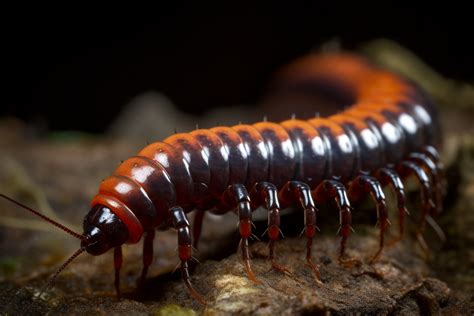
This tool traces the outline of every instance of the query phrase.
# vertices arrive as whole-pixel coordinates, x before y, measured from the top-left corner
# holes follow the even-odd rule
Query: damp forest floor
[[[416,222],[418,205],[416,188],[408,183],[411,214],[407,225],[408,231],[401,242],[386,247],[379,260],[372,264],[367,263],[378,246],[378,233],[370,203],[366,203],[355,209],[353,224],[355,231],[349,238],[347,255],[360,260],[360,264],[342,266],[337,259],[339,238],[336,234],[338,215],[329,208],[319,210],[318,223],[320,230],[313,245],[314,261],[320,268],[322,282],[317,282],[305,261],[305,237],[298,237],[303,227],[303,215],[298,210],[286,212],[282,217],[282,230],[286,237],[277,243],[277,261],[288,268],[291,273],[283,274],[270,269],[266,238],[251,243],[252,266],[261,284],[255,284],[247,278],[238,249],[237,218],[232,212],[223,216],[206,215],[195,267],[192,273],[192,282],[208,303],[204,307],[192,299],[180,279],[180,273],[173,271],[178,262],[176,233],[173,229],[157,232],[154,245],[154,260],[145,283],[139,286],[137,281],[141,270],[141,244],[124,246],[124,263],[121,273],[122,299],[115,297],[113,261],[111,252],[96,258],[83,253],[61,273],[50,288],[42,292],[43,287],[54,272],[79,246],[78,241],[8,202],[0,200],[0,315],[81,315],[85,314],[142,315],[277,315],[414,315],[474,315],[474,173],[474,97],[470,106],[461,100],[463,107],[445,106],[442,96],[434,95],[440,106],[444,140],[442,155],[447,168],[448,190],[443,213],[436,219],[446,234],[447,240],[443,243],[427,228],[426,238],[431,250],[429,258],[423,253],[411,233]],[[94,136],[77,133],[39,134],[17,119],[0,119],[0,192],[13,197],[79,231],[91,197],[95,194],[101,180],[111,174],[120,161],[134,154],[150,140],[159,139],[170,133],[170,122],[181,131],[191,127],[178,125],[199,120],[176,112],[163,96],[147,95],[129,106],[135,108],[137,127],[128,138],[120,124],[126,121],[119,118],[105,136]],[[235,107],[209,114],[207,120],[224,122],[220,116],[245,121],[254,120],[253,113]],[[397,236],[397,220],[391,195],[387,192],[392,223],[387,236],[388,241]],[[265,212],[255,214],[256,235],[260,237],[265,232]],[[162,124],[155,124],[160,117],[173,118]],[[441,82],[456,91],[456,84]],[[153,129],[157,126],[167,126],[161,130]],[[135,119],[127,117],[128,125]]]

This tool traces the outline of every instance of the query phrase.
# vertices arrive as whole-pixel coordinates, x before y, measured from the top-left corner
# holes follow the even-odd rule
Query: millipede
[[[278,123],[263,121],[251,125],[241,124],[229,127],[221,126],[175,134],[159,142],[149,144],[136,155],[122,162],[111,176],[102,181],[83,222],[83,233],[79,234],[33,209],[5,195],[0,196],[26,209],[82,241],[80,247],[55,273],[48,284],[77,256],[85,252],[97,256],[113,249],[116,293],[120,297],[120,271],[122,264],[122,245],[135,244],[143,238],[143,264],[141,280],[145,280],[153,255],[153,242],[156,229],[176,228],[181,277],[191,296],[205,305],[205,298],[193,288],[189,269],[194,250],[197,246],[205,213],[223,214],[232,211],[238,215],[238,225],[243,266],[250,280],[260,282],[252,270],[248,239],[252,236],[252,212],[262,206],[268,211],[268,259],[273,269],[284,273],[289,270],[278,263],[275,246],[280,237],[280,210],[295,205],[304,212],[304,235],[306,239],[306,260],[316,280],[321,283],[320,271],[313,259],[312,247],[317,231],[317,206],[333,203],[338,211],[340,244],[338,255],[341,264],[350,263],[352,259],[345,254],[346,244],[352,229],[352,204],[368,196],[374,201],[380,233],[378,247],[369,262],[377,260],[381,255],[385,243],[384,236],[390,224],[386,200],[383,189],[387,186],[395,193],[398,212],[398,239],[402,238],[404,231],[404,220],[407,213],[404,180],[411,176],[419,182],[421,199],[420,221],[417,225],[416,236],[423,248],[427,247],[422,234],[427,223],[440,232],[433,218],[441,212],[444,193],[444,174],[438,151],[441,145],[440,129],[437,111],[431,100],[417,85],[354,54],[341,52],[304,56],[283,68],[278,74],[275,86],[297,93],[324,94],[339,100],[344,96],[344,103],[337,114],[303,120],[294,118]],[[196,211],[192,229],[187,214]]]

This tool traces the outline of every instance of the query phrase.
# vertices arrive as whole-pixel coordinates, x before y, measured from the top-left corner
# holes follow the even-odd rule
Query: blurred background
[[[470,46],[472,25],[459,7],[449,9],[412,3],[408,6],[390,7],[381,4],[377,7],[364,8],[314,3],[310,5],[295,4],[277,5],[262,4],[249,9],[243,6],[206,7],[200,2],[192,4],[177,3],[150,8],[142,7],[79,8],[43,7],[4,11],[1,43],[4,56],[2,70],[5,79],[0,110],[0,116],[14,116],[41,130],[49,131],[76,130],[91,133],[104,133],[123,109],[138,96],[149,93],[159,93],[183,112],[203,117],[209,111],[219,107],[234,105],[250,107],[259,102],[272,75],[279,67],[327,42],[337,42],[345,49],[356,49],[370,40],[382,37],[395,41],[420,57],[428,65],[444,76],[466,82],[474,81],[473,50]]]

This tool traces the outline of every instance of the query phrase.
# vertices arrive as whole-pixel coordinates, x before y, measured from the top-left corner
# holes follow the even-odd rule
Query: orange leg
[[[387,210],[385,198],[382,188],[379,182],[373,177],[366,175],[360,175],[353,180],[350,185],[348,194],[351,201],[357,201],[367,194],[370,194],[376,205],[377,215],[377,219],[380,226],[380,238],[379,247],[376,253],[370,260],[371,263],[375,261],[380,255],[383,249],[384,245],[384,238],[385,232],[389,225],[388,215]]]
[[[189,271],[189,267],[188,263],[192,257],[192,247],[191,234],[189,228],[189,222],[182,208],[178,207],[174,207],[170,209],[172,217],[174,227],[177,231],[178,235],[178,247],[179,257],[181,261],[181,271],[182,279],[188,289],[190,295],[200,303],[204,305],[206,304],[205,299],[196,291],[192,285],[190,276]]]
[[[114,262],[115,276],[115,280],[114,284],[115,284],[117,298],[120,299],[121,294],[120,291],[120,271],[123,261],[122,250],[121,246],[119,246],[114,248]]]
[[[140,280],[140,284],[143,284],[145,281],[149,266],[150,266],[153,258],[153,242],[155,235],[155,231],[156,230],[152,229],[146,232],[146,234],[143,245],[143,266]]]
[[[405,215],[409,213],[406,208],[406,203],[405,190],[401,179],[396,171],[390,168],[380,168],[376,173],[376,177],[380,182],[382,186],[390,185],[397,197],[397,205],[399,213],[399,236],[389,243],[391,245],[399,241],[403,238],[404,232],[404,227]]]
[[[311,193],[310,187],[305,183],[297,181],[290,181],[280,190],[279,195],[281,200],[290,203],[299,202],[305,213],[304,233],[305,233],[307,239],[306,250],[306,258],[308,266],[311,268],[317,281],[321,283],[321,277],[318,266],[312,261],[312,247],[313,239],[316,233],[317,228],[316,225],[316,208]]]
[[[350,264],[359,263],[359,261],[355,259],[345,259],[345,251],[347,240],[350,234],[351,229],[352,217],[351,212],[352,208],[348,199],[346,190],[343,184],[335,180],[324,180],[316,189],[312,191],[312,196],[317,204],[322,204],[326,203],[330,200],[335,200],[339,211],[340,223],[339,233],[341,237],[339,258],[339,262],[343,264]]]
[[[425,171],[417,163],[410,161],[404,161],[399,164],[397,172],[403,177],[410,175],[414,175],[417,179],[421,186],[421,191],[420,191],[422,203],[422,214],[419,227],[416,233],[416,237],[420,245],[427,256],[429,256],[429,249],[424,238],[422,234],[428,217],[432,209],[434,209],[435,205],[432,198],[430,187],[430,183],[429,178]]]
[[[269,257],[273,269],[279,272],[291,274],[289,269],[277,263],[275,252],[275,246],[280,234],[280,207],[278,198],[277,189],[274,185],[268,182],[262,182],[255,185],[251,193],[251,202],[254,209],[263,204],[264,204],[268,212],[268,226],[267,231],[269,239]]]
[[[263,283],[257,279],[251,268],[251,260],[249,250],[248,240],[252,235],[252,211],[250,203],[250,198],[244,185],[239,184],[235,184],[229,186],[225,192],[223,198],[224,202],[231,208],[236,207],[239,218],[239,230],[241,237],[240,246],[245,269],[248,275],[249,279],[255,283],[259,284]]]

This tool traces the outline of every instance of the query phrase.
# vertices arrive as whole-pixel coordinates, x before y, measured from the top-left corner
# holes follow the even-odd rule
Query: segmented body
[[[221,214],[235,209],[239,216],[243,258],[249,277],[256,280],[251,270],[247,242],[251,234],[251,212],[262,204],[269,210],[270,257],[275,268],[285,270],[275,262],[274,246],[279,234],[279,208],[295,203],[301,205],[305,213],[305,235],[307,239],[307,258],[318,278],[319,273],[311,258],[311,246],[316,229],[316,205],[335,199],[339,208],[341,223],[341,259],[344,254],[345,242],[350,233],[351,217],[351,201],[360,199],[364,194],[371,194],[377,205],[381,230],[380,252],[383,246],[383,235],[388,222],[382,187],[390,184],[397,194],[402,234],[405,208],[402,179],[413,173],[422,184],[423,220],[439,209],[442,195],[441,178],[441,166],[435,149],[440,142],[436,111],[427,97],[414,85],[396,75],[372,66],[358,57],[345,54],[313,55],[301,59],[280,72],[285,88],[340,92],[349,101],[342,112],[325,118],[312,118],[307,120],[291,119],[280,123],[260,122],[250,125],[241,124],[230,127],[223,126],[172,135],[161,142],[150,144],[133,157],[124,161],[113,174],[100,184],[99,192],[92,202],[92,206],[104,205],[122,220],[128,231],[128,243],[137,243],[146,232],[145,244],[144,276],[150,261],[154,228],[173,225],[178,231],[179,254],[182,264],[184,280],[188,282],[187,262],[191,259],[191,235],[186,214],[195,209],[199,210],[195,223],[194,238],[197,243],[203,211],[211,210]],[[116,249],[116,269],[120,268],[121,253]]]

